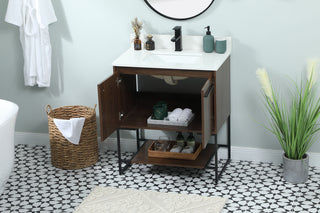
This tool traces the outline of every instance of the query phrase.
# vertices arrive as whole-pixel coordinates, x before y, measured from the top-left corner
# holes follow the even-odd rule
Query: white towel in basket
[[[71,118],[70,120],[60,119],[53,119],[54,122],[57,127],[62,134],[67,140],[76,145],[78,145],[80,140],[81,134],[85,120],[86,119],[82,117],[80,118]]]

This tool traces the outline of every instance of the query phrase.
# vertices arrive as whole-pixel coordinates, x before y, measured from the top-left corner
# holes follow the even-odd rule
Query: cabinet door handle
[[[122,120],[123,116],[124,118],[124,113],[123,112],[119,112],[119,120]]]
[[[208,97],[208,96],[211,92],[212,88],[213,90],[213,85],[212,83],[206,92],[204,96],[204,98]]]

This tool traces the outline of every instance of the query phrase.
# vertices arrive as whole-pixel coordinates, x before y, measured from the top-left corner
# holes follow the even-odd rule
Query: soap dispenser
[[[204,28],[207,29],[206,35],[203,38],[203,48],[204,52],[209,53],[213,52],[214,48],[214,37],[211,35],[210,26],[208,26]]]

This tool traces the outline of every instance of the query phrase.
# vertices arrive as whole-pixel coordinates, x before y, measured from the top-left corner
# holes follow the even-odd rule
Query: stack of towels
[[[173,110],[168,116],[168,118],[170,121],[185,122],[189,121],[192,117],[192,110],[188,108],[183,109],[183,111],[181,108],[177,108]]]

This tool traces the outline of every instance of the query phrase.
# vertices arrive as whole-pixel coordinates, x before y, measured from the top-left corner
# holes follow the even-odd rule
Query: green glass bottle
[[[187,138],[186,142],[187,146],[189,146],[193,148],[194,151],[195,148],[195,143],[196,143],[194,135],[193,137],[193,132],[192,134],[191,132]]]
[[[176,138],[177,145],[183,147],[185,146],[185,143],[184,138],[182,134],[182,132],[178,132],[178,134]]]

